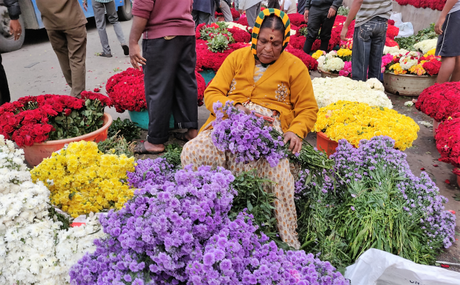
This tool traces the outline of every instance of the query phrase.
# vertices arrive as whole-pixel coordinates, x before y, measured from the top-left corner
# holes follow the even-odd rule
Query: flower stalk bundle
[[[241,112],[233,106],[232,102],[228,101],[223,107],[221,102],[215,103],[213,107],[216,119],[213,123],[212,139],[215,146],[222,151],[229,151],[234,154],[237,154],[236,161],[246,163],[260,159],[266,159],[269,163],[271,167],[276,167],[282,158],[289,158],[294,161],[300,162],[304,165],[308,165],[313,168],[330,168],[331,162],[322,153],[315,150],[309,143],[304,141],[302,149],[298,155],[293,155],[289,153],[288,146],[283,143],[283,134],[267,124],[263,118],[257,117],[254,113],[248,114]]]
[[[95,93],[84,91],[81,95],[81,99],[65,95],[49,95],[31,96],[23,97],[11,103],[6,103],[0,107],[0,132],[5,138],[13,140],[19,147],[26,146],[31,146],[35,143],[40,143],[52,140],[71,138],[83,135],[94,131],[102,127],[103,123],[102,117],[106,106],[111,106],[111,101],[108,97]]]
[[[300,178],[296,183],[296,207],[299,214],[298,223],[298,230],[304,250],[314,253],[321,252],[321,257],[337,265],[347,266],[353,263],[360,254],[370,248],[377,248],[423,264],[434,264],[436,256],[441,249],[450,247],[455,240],[455,215],[444,209],[443,203],[448,200],[439,194],[439,189],[425,171],[418,177],[412,174],[404,152],[394,149],[394,139],[380,136],[367,140],[362,140],[358,148],[341,139],[335,154],[331,155],[336,163],[333,170],[315,174],[308,170],[301,171]]]
[[[47,185],[51,193],[50,199],[52,204],[57,206],[69,214],[74,217],[92,212],[96,213],[106,209],[116,208],[121,209],[126,202],[133,196],[133,191],[126,182],[127,176],[127,171],[134,171],[134,157],[129,158],[124,155],[104,154],[99,151],[96,143],[92,142],[81,141],[68,144],[68,147],[46,159],[31,171],[33,181],[41,181]]]
[[[356,102],[344,101],[339,101],[320,109],[318,113],[318,118],[313,130],[316,132],[323,132],[330,139],[336,141],[345,139],[357,148],[360,141],[364,139],[369,140],[373,137],[382,135],[390,137],[395,140],[395,147],[402,151],[412,146],[412,142],[416,140],[419,127],[415,121],[409,117],[400,114],[394,110],[382,107],[369,106],[368,104]]]

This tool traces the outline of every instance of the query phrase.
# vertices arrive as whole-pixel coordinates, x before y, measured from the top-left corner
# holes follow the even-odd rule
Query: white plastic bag
[[[392,15],[391,13],[390,19],[395,21],[395,26],[399,28],[399,32],[396,38],[407,37],[411,36],[414,34],[414,30],[413,25],[411,22],[402,22],[402,14],[400,13],[393,13]]]
[[[460,285],[460,273],[447,270],[439,267],[417,264],[411,261],[384,251],[376,249],[369,249],[359,257],[356,263],[346,268],[345,278],[350,279],[352,285],[432,285]]]

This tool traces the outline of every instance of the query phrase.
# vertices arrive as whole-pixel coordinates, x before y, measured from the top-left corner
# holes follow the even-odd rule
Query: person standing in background
[[[460,39],[458,30],[460,27],[460,0],[447,0],[445,5],[435,25],[435,32],[439,35],[436,50],[436,55],[441,56],[441,66],[436,83],[442,83],[450,81],[453,82],[460,81]]]
[[[9,29],[10,29],[9,33],[12,35],[14,40],[18,40],[20,37],[22,32],[22,28],[19,22],[19,15],[22,14],[17,0],[5,0],[4,3],[6,5],[10,19]],[[2,57],[0,52],[0,106],[5,103],[10,102],[11,98],[10,97],[10,93],[6,73],[2,64]]]
[[[82,9],[79,4],[78,0],[37,0],[36,3],[39,10],[52,47],[57,56],[62,71],[67,83],[72,88],[70,96],[79,97],[81,92],[85,90],[86,74],[86,46],[87,40],[86,25],[87,21]],[[87,1],[85,0],[83,4],[84,9],[87,10]]]
[[[202,23],[206,24],[210,24],[216,21],[214,16],[216,9],[217,6],[220,5],[220,0],[194,0],[193,3],[193,8],[192,13],[193,19],[195,23],[195,27]]]
[[[320,49],[327,52],[332,30],[335,20],[338,8],[342,5],[343,0],[305,0],[305,7],[304,18],[307,23],[307,30],[308,34],[305,41],[303,49],[305,53],[310,54],[313,43],[317,38],[319,30],[321,42]]]
[[[233,20],[233,18],[230,7],[231,7],[231,3],[230,0],[220,0],[220,9],[222,12],[224,16],[225,22],[232,22]]]
[[[177,133],[176,138],[185,141],[191,140],[197,136],[198,122],[197,86],[195,74],[196,54],[195,25],[191,13],[193,0],[182,0],[178,1],[164,0],[156,0],[154,6],[151,0],[136,0],[133,4],[133,21],[129,39],[130,59],[134,68],[139,69],[139,65],[143,65],[145,91],[149,120],[147,140],[136,147],[135,152],[141,154],[151,154],[164,152],[166,143],[169,138],[169,121],[172,112],[176,125],[180,128],[188,129],[187,133]],[[143,33],[142,54],[138,42]]]
[[[280,9],[280,4],[278,0],[268,0],[268,2],[267,7],[270,8]]]
[[[118,21],[118,15],[116,9],[115,4],[113,0],[92,0],[92,5],[97,28],[102,46],[103,52],[99,54],[99,56],[106,57],[112,57],[112,55],[108,40],[106,29],[106,23],[105,14],[107,11],[108,20],[113,26],[117,38],[120,43],[124,53],[124,55],[129,55],[129,49],[126,43],[124,35],[120,24]]]
[[[252,28],[254,27],[255,21],[260,12],[261,8],[261,4],[262,0],[240,0],[239,3],[239,8],[240,14],[242,14],[244,10],[245,11],[249,27]]]
[[[293,14],[297,13],[297,8],[295,0],[281,0],[282,4],[280,4],[282,10],[287,14]]]
[[[352,78],[355,80],[365,81],[369,78],[375,78],[379,79],[381,74],[381,68],[382,56],[386,38],[387,24],[391,14],[392,8],[392,0],[353,0],[350,10],[341,32],[341,39],[345,41],[349,26],[352,21],[356,17],[353,40],[352,57]]]

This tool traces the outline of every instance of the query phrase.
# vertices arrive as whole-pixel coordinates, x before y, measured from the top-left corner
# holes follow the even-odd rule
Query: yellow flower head
[[[424,55],[424,57],[431,56],[435,55],[436,49],[437,48],[434,48],[430,50]]]
[[[342,48],[337,51],[337,56],[341,57],[343,60],[343,58],[347,58],[352,56],[352,50],[348,49],[347,49]]]
[[[326,54],[325,52],[321,50],[317,50],[316,52],[312,54],[312,57],[317,60],[319,57]]]
[[[360,140],[364,139],[368,140],[375,136],[381,135],[390,137],[395,140],[395,148],[402,150],[412,146],[412,142],[417,138],[417,134],[419,127],[414,120],[406,116],[400,114],[394,110],[381,107],[369,106],[368,104],[348,101],[339,101],[320,109],[318,113],[318,118],[314,128],[314,132],[324,132],[331,140],[338,141],[343,138],[358,148]]]

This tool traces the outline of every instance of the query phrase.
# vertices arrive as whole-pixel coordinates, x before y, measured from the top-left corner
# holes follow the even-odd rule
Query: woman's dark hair
[[[281,31],[281,32],[284,38],[285,29],[284,25],[282,21],[278,16],[274,15],[270,15],[270,16],[265,17],[260,29],[268,28]]]

